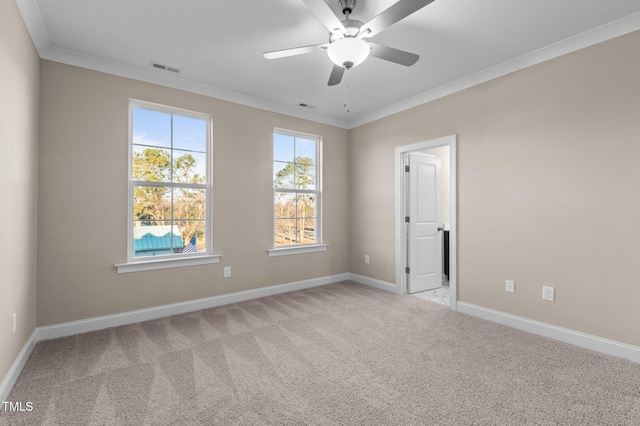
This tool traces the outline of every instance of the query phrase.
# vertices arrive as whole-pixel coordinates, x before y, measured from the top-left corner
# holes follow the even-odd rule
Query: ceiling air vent
[[[182,70],[178,68],[172,67],[152,61],[150,63],[150,67],[155,69],[164,71],[169,72],[175,74],[180,74]]]

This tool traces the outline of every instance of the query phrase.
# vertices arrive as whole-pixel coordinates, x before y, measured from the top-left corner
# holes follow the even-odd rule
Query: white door
[[[409,160],[408,185],[408,239],[407,243],[408,257],[408,293],[419,292],[441,287],[442,281],[442,226],[440,174],[441,170],[441,160],[433,156],[417,152],[408,153]]]

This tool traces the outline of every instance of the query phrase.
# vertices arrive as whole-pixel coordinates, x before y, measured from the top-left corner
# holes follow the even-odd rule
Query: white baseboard
[[[511,327],[581,347],[617,357],[624,358],[640,363],[640,347],[635,346],[564,328],[546,323],[482,307],[464,302],[457,302],[457,312],[466,314]]]
[[[401,294],[401,289],[394,284],[364,276],[352,273],[349,273],[350,280],[379,289],[393,293]]]
[[[38,327],[38,341],[46,340],[115,327],[190,312],[249,300],[343,281],[349,280],[349,273],[335,275],[271,286],[228,294],[167,305],[81,320],[48,326]]]
[[[27,341],[0,385],[0,401],[6,400],[35,345],[39,341],[62,337],[155,319],[254,299],[299,290],[350,280],[392,293],[400,294],[398,287],[391,283],[352,273],[344,273],[336,275],[294,282],[218,296],[122,313],[36,328]],[[614,356],[628,359],[640,363],[640,347],[610,340],[541,322],[486,308],[463,302],[457,302],[457,311],[466,314],[515,328]]]
[[[3,380],[0,384],[0,402],[7,401],[10,392],[13,387],[38,340],[38,332],[36,328],[32,333],[20,352]]]

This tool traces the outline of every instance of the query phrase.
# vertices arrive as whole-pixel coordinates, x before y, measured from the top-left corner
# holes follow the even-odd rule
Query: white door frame
[[[450,152],[450,210],[449,267],[450,309],[457,311],[457,199],[456,195],[457,183],[457,174],[456,170],[457,158],[457,134],[397,147],[395,148],[396,176],[396,212],[395,216],[396,228],[396,291],[401,294],[407,294],[408,290],[405,269],[407,257],[405,239],[405,174],[404,154],[410,152],[445,146],[449,146]]]

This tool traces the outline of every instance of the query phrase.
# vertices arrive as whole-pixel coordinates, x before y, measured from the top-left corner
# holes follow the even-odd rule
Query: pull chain
[[[348,95],[349,85],[346,76],[347,73],[345,71],[345,78],[343,79],[344,89],[343,95],[344,107],[345,108],[347,113],[351,112],[350,111],[348,105]]]

